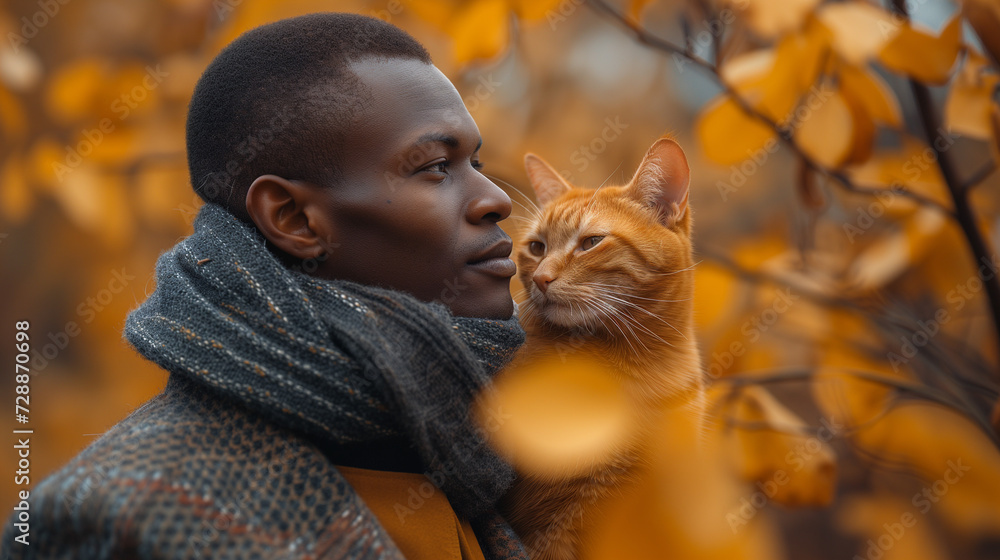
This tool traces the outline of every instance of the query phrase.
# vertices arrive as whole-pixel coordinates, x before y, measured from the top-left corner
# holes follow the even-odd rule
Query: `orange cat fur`
[[[597,190],[572,187],[543,160],[529,153],[524,162],[541,211],[527,228],[517,253],[518,275],[529,297],[522,305],[521,320],[528,338],[514,363],[526,361],[572,339],[574,350],[605,358],[612,366],[638,414],[639,425],[630,441],[624,442],[611,461],[595,466],[588,475],[564,480],[546,480],[523,474],[499,505],[534,560],[565,560],[577,557],[581,532],[599,509],[599,499],[610,494],[640,466],[649,441],[647,427],[664,407],[687,407],[699,420],[704,413],[704,388],[692,321],[693,267],[691,240],[692,218],[688,206],[689,167],[682,150],[674,140],[662,137],[651,146],[631,181],[623,186],[601,186]]]

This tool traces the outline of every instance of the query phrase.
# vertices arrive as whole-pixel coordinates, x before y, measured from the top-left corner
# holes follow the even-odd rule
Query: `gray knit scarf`
[[[262,236],[217,205],[205,204],[196,219],[194,233],[159,258],[156,268],[157,290],[126,318],[125,337],[142,355],[171,372],[207,384],[284,427],[330,444],[350,444],[400,436],[412,443],[429,471],[447,475],[437,481],[457,512],[468,519],[489,510],[513,481],[514,471],[486,445],[467,416],[471,400],[512,357],[526,336],[516,316],[501,320],[454,317],[442,303],[427,303],[401,292],[344,281],[323,281],[285,267],[265,248]]]

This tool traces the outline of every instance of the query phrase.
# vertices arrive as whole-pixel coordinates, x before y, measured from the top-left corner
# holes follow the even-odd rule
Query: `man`
[[[14,542],[16,516],[6,526],[3,558],[403,558],[525,558],[522,546],[492,506],[514,478],[511,469],[488,448],[466,414],[470,402],[524,341],[508,286],[514,271],[510,241],[497,224],[512,211],[509,197],[479,172],[480,135],[456,90],[411,36],[379,20],[348,14],[313,14],[266,25],[244,34],[219,54],[200,79],[189,108],[187,139],[191,182],[206,202],[195,223],[195,233],[158,259],[156,292],[127,318],[125,337],[141,354],[171,372],[167,387],[31,492],[30,545]]]

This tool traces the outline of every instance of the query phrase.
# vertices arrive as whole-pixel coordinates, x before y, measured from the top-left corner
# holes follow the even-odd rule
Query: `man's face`
[[[510,240],[497,224],[511,213],[511,201],[507,194],[479,172],[478,152],[481,141],[478,128],[453,85],[435,66],[410,59],[368,60],[352,64],[353,71],[370,90],[372,98],[346,136],[341,157],[343,182],[325,190],[323,202],[337,245],[315,274],[329,279],[343,279],[405,291],[424,301],[442,301],[458,316],[508,319],[514,310],[508,284],[516,269],[509,258]],[[502,258],[471,264],[488,253]]]

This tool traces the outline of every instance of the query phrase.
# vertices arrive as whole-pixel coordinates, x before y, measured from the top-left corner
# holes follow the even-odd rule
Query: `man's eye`
[[[472,162],[471,163],[472,167],[477,170],[481,170],[484,168],[484,164],[482,162],[478,161],[474,161]]]
[[[422,171],[427,171],[439,173],[446,173],[449,163],[446,159],[429,165],[423,168]]]

